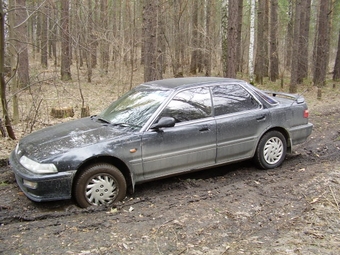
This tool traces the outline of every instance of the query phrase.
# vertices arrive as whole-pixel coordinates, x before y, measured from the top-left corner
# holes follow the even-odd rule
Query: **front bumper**
[[[17,183],[26,196],[30,199],[37,202],[70,199],[72,195],[72,183],[76,170],[64,172],[60,172],[52,174],[36,174],[29,171],[20,164],[15,152],[14,150],[11,154],[9,159],[10,165],[15,175]],[[24,184],[25,180],[36,184],[36,188],[31,188]]]

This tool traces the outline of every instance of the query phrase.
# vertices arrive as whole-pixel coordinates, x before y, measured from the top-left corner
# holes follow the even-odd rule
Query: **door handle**
[[[256,118],[257,121],[262,121],[266,120],[266,115],[263,115]]]
[[[209,131],[209,130],[208,126],[203,126],[205,127],[201,127],[199,130],[199,132],[202,132]]]

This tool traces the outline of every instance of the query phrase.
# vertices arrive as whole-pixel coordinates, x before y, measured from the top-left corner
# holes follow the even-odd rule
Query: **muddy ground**
[[[8,166],[0,167],[0,254],[338,254],[340,246],[340,108],[336,105],[313,109],[310,120],[315,126],[313,133],[306,143],[295,147],[293,154],[288,155],[282,167],[268,171],[258,170],[251,161],[231,165],[149,183],[137,186],[135,194],[129,195],[123,203],[118,204],[113,208],[100,208],[80,209],[71,201],[36,203],[29,201],[15,183],[14,175]]]

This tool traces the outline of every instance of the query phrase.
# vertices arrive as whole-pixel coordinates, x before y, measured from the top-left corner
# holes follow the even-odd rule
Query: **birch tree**
[[[10,119],[9,117],[8,108],[6,96],[6,85],[4,75],[4,71],[5,49],[5,28],[4,30],[5,24],[5,14],[3,8],[3,4],[2,0],[0,0],[0,96],[3,114],[3,116],[5,120],[5,126],[8,134],[10,138],[15,139],[16,139],[14,132],[12,128]]]
[[[249,61],[248,61],[249,77],[250,83],[254,84],[254,53],[255,35],[255,0],[250,0],[250,26],[249,45]]]

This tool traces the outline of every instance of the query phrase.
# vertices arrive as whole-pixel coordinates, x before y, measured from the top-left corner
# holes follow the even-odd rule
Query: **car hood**
[[[58,155],[66,152],[72,149],[79,148],[103,142],[111,141],[115,139],[119,140],[130,133],[130,129],[126,127],[114,126],[104,123],[99,122],[94,118],[83,118],[80,119],[60,124],[37,131],[21,139],[19,143],[19,149],[21,154],[36,160],[41,161],[54,155]]]

